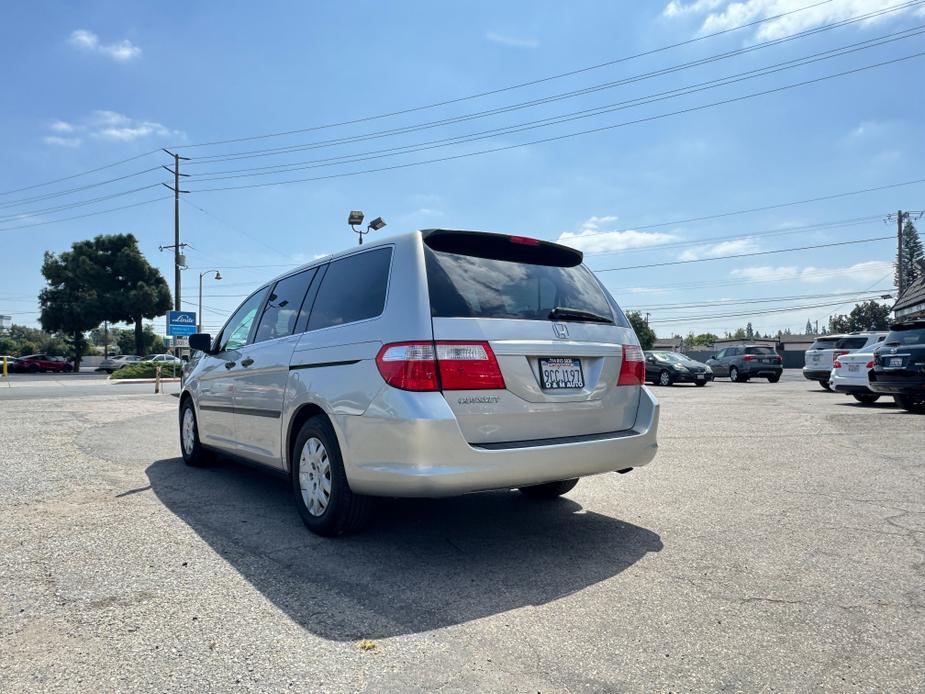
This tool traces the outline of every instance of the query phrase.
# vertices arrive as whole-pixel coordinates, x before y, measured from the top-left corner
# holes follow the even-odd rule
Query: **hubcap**
[[[666,385],[667,386],[670,382],[670,375],[666,372],[662,372],[660,377],[660,381],[662,385]]]
[[[299,480],[303,502],[311,515],[316,516],[323,515],[330,501],[331,491],[331,467],[327,452],[322,442],[317,438],[311,437],[304,445],[300,457]]]
[[[191,455],[195,444],[195,420],[192,408],[187,407],[184,412],[182,427],[182,439],[184,451],[187,455]]]
[[[731,380],[737,380],[738,376],[738,374],[737,369],[733,368],[730,372],[730,376]]]

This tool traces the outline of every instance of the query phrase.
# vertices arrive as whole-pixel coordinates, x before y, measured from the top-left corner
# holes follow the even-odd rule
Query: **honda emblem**
[[[558,322],[560,323],[554,323],[553,327],[556,337],[560,339],[569,339],[569,334],[567,325],[564,323]]]

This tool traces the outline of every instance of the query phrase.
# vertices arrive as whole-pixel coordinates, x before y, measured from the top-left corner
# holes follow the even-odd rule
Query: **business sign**
[[[197,328],[196,313],[189,311],[169,311],[167,315],[167,335],[172,336],[187,336],[197,333]]]

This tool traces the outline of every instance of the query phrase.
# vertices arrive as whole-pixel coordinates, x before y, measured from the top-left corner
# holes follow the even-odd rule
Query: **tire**
[[[695,384],[698,387],[703,387],[706,385],[706,381],[696,381]]]
[[[671,375],[668,371],[663,369],[659,374],[657,384],[661,386],[669,386],[673,385],[673,380]]]
[[[824,381],[819,381],[820,384],[823,389],[830,392],[832,391],[832,389],[828,380],[822,380]]]
[[[912,413],[921,414],[925,414],[925,396],[905,394],[894,394],[894,400],[898,406]]]
[[[779,382],[781,377],[780,375],[775,375],[777,376],[772,376],[768,377],[769,384],[770,383],[775,383]]]
[[[731,367],[729,372],[730,382],[743,382],[736,367]]]
[[[292,482],[294,498],[300,517],[308,529],[321,536],[332,537],[358,530],[368,518],[371,506],[371,498],[353,493],[347,480],[337,437],[330,423],[325,417],[315,416],[306,421],[302,426],[296,438],[292,458]]]
[[[539,500],[549,500],[554,499],[570,491],[579,483],[577,478],[565,480],[547,483],[543,484],[520,487],[519,490],[527,498]]]
[[[858,402],[866,405],[875,403],[880,398],[880,394],[870,393],[855,393],[851,395]]]
[[[198,429],[198,424],[192,399],[187,397],[181,406],[179,415],[181,452],[185,463],[192,467],[201,467],[208,464],[211,459],[209,452],[203,447],[200,441]]]

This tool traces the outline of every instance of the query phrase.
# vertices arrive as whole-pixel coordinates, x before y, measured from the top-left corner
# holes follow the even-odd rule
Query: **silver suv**
[[[805,379],[817,381],[826,390],[831,390],[830,382],[835,359],[842,355],[861,350],[869,351],[883,342],[888,333],[884,331],[866,331],[839,335],[819,336],[806,352],[803,373]]]
[[[430,230],[405,234],[317,261],[267,283],[244,301],[214,340],[203,333],[189,338],[195,353],[187,366],[180,401],[181,448],[188,465],[203,465],[211,452],[227,453],[288,473],[299,513],[310,530],[327,536],[357,528],[366,514],[371,496],[438,497],[499,488],[517,488],[530,498],[553,498],[573,489],[579,477],[612,471],[626,472],[654,459],[659,403],[643,384],[645,361],[636,336],[618,305],[582,262],[580,251],[531,238],[466,231]]]

